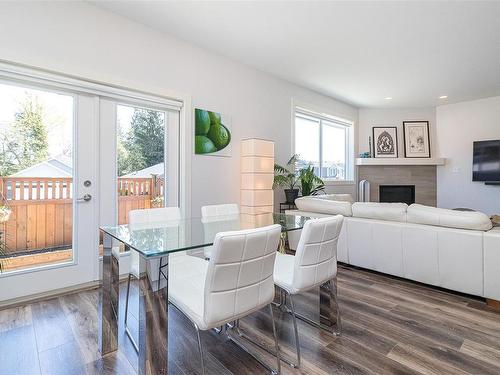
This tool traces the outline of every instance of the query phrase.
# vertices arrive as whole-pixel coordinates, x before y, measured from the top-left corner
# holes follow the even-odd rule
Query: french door
[[[0,157],[2,161],[0,181],[0,208],[5,212],[0,224],[1,243],[0,303],[32,295],[39,296],[52,291],[93,282],[97,278],[98,264],[96,244],[97,209],[96,188],[98,165],[98,120],[96,113],[98,102],[96,97],[51,85],[38,84],[29,80],[7,80],[0,80],[0,106],[3,110],[0,114]]]
[[[180,170],[185,168],[186,157],[180,158],[181,153],[189,156],[190,149],[185,149],[186,128],[181,132],[181,113],[186,123],[182,101],[34,69],[0,62],[0,266],[0,305],[13,302],[17,299],[57,292],[65,289],[96,284],[100,280],[99,225],[126,224],[129,210],[166,206],[180,206],[183,212],[189,210],[189,197],[179,184],[185,186],[189,173],[180,174]],[[128,254],[124,254],[122,271],[126,272],[128,267]]]

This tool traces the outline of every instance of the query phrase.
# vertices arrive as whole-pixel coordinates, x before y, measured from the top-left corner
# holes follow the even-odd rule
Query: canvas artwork
[[[379,158],[398,158],[397,135],[397,127],[373,127],[373,141],[374,157]]]
[[[404,137],[405,149],[405,157],[412,158],[419,158],[417,157],[430,158],[430,148],[429,125],[428,121],[404,121],[403,124]]]
[[[197,108],[195,110],[195,154],[217,156],[231,156],[231,128],[229,116],[215,112]]]

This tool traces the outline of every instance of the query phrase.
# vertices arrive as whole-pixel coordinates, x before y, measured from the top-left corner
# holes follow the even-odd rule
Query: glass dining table
[[[124,225],[100,228],[103,258],[100,312],[101,323],[99,337],[100,352],[103,356],[118,350],[119,283],[120,267],[120,248],[126,251],[136,252],[139,256],[130,256],[130,270],[134,269],[138,279],[139,292],[138,337],[138,374],[168,374],[168,272],[164,272],[166,277],[161,277],[159,281],[153,278],[158,275],[158,270],[150,272],[150,261],[161,258],[161,262],[168,271],[169,256],[181,252],[196,253],[196,249],[200,250],[213,244],[216,234],[220,232],[256,228],[274,224],[281,224],[282,233],[302,229],[309,217],[276,213],[276,214],[218,216],[211,218],[190,218],[132,225]],[[202,257],[204,252],[198,250]]]

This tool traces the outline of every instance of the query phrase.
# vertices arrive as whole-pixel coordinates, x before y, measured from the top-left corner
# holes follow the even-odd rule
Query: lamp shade
[[[274,142],[266,140],[251,138],[242,140],[241,149],[241,212],[244,214],[255,215],[259,215],[273,212],[273,203],[274,194],[272,189],[274,176]]]

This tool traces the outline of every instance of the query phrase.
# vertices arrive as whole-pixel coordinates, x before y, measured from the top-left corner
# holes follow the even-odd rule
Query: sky
[[[0,132],[6,131],[15,120],[15,114],[19,111],[24,100],[30,94],[37,97],[44,110],[44,121],[48,128],[49,155],[52,157],[59,155],[66,149],[72,146],[73,138],[73,116],[74,100],[71,95],[58,94],[54,92],[23,87],[0,83]],[[124,134],[130,129],[131,121],[134,111],[134,107],[125,105],[117,105],[117,121]]]
[[[135,108],[132,106],[119,104],[118,106],[117,104],[117,120],[118,128],[121,130],[122,134],[127,134],[128,130],[130,130],[131,126],[132,117],[134,113]]]
[[[300,154],[301,159],[310,162],[319,162],[319,156],[320,150],[319,146],[320,130],[319,122],[300,117],[296,117],[295,137],[296,147],[295,151]],[[323,160],[325,164],[345,162],[345,130],[338,127],[323,125]]]
[[[37,97],[44,110],[44,122],[48,128],[49,157],[53,157],[59,155],[66,149],[71,149],[73,134],[73,114],[74,100],[72,96],[59,94],[54,92],[38,90],[0,83],[0,133],[6,131],[15,120],[15,114],[19,111],[24,100],[30,94]]]

